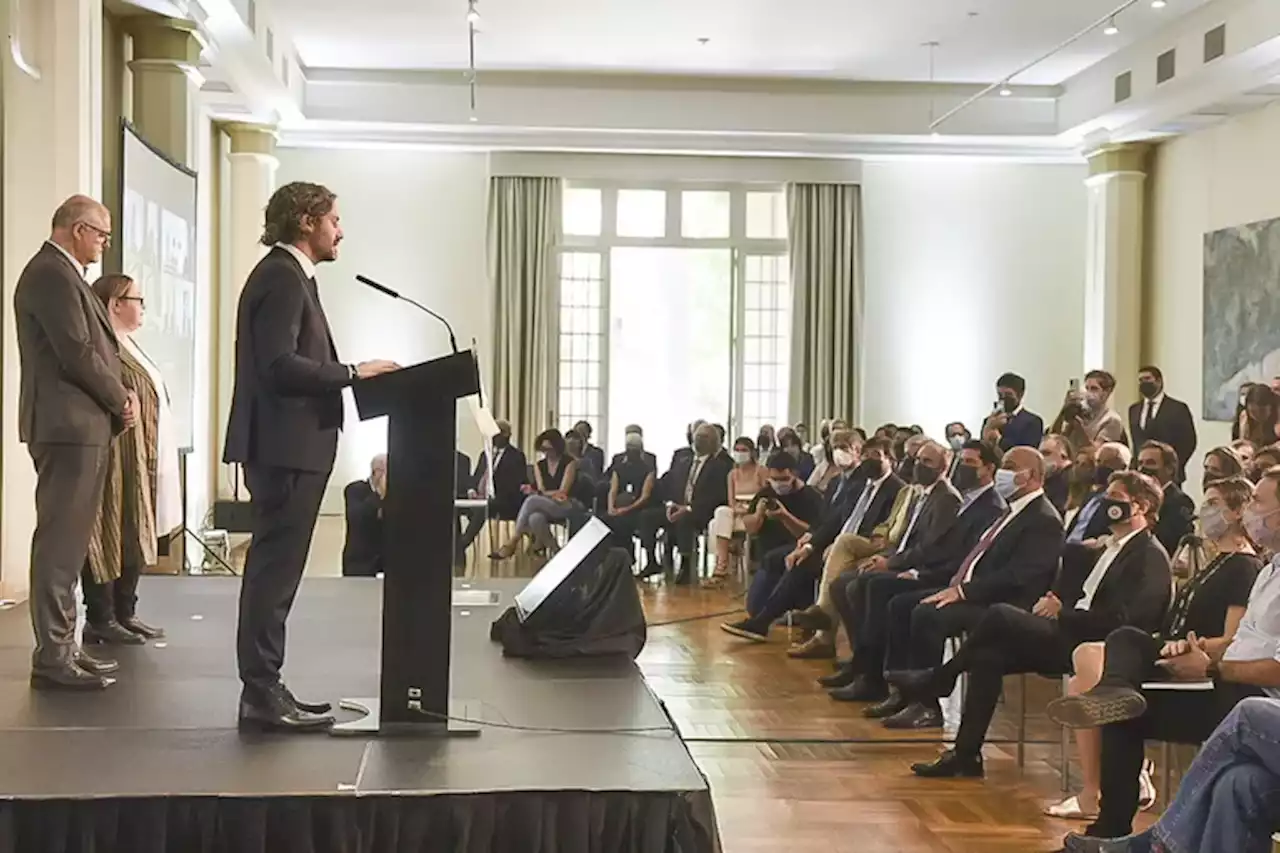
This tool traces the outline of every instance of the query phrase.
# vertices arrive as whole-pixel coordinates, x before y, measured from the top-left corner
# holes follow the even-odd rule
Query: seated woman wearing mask
[[[551,522],[568,520],[573,513],[582,511],[583,505],[572,498],[578,462],[568,455],[564,436],[555,428],[544,431],[535,443],[542,456],[534,468],[535,485],[523,486],[522,490],[528,496],[520,508],[512,538],[498,550],[490,555],[490,559],[505,560],[514,556],[522,539],[527,535],[533,540],[534,551],[554,552],[558,546],[550,528]]]
[[[828,422],[824,420],[820,428],[820,441],[809,448],[809,452],[815,461],[814,469],[806,480],[806,484],[824,493],[832,480],[839,475],[839,468],[831,461],[832,449],[830,443],[830,434],[831,428]]]
[[[1214,556],[1182,585],[1154,643],[1149,635],[1133,627],[1122,627],[1109,634],[1105,642],[1086,643],[1076,648],[1073,655],[1075,676],[1068,682],[1068,696],[1050,703],[1048,713],[1056,721],[1074,729],[1084,783],[1080,793],[1044,810],[1046,815],[1065,819],[1090,820],[1097,818],[1101,783],[1101,730],[1095,727],[1078,727],[1078,697],[1099,685],[1105,669],[1118,671],[1117,661],[1128,661],[1136,656],[1146,661],[1143,676],[1154,674],[1155,652],[1163,646],[1166,650],[1192,635],[1207,639],[1210,645],[1226,647],[1234,636],[1244,614],[1253,584],[1262,566],[1243,527],[1244,510],[1252,495],[1252,485],[1241,477],[1217,481],[1207,488],[1199,513],[1202,535]],[[1153,806],[1156,798],[1149,764],[1143,767],[1140,779],[1140,804],[1144,810]],[[1141,650],[1148,646],[1153,656],[1146,660]],[[1156,680],[1165,680],[1163,675],[1155,674]]]
[[[755,442],[758,454],[769,455],[777,446],[777,442],[774,425],[766,424],[761,427]]]
[[[764,466],[759,464],[755,445],[748,436],[735,439],[732,453],[734,465],[728,476],[728,496],[730,504],[716,509],[708,531],[715,544],[716,559],[713,575],[702,585],[706,588],[717,588],[723,585],[729,576],[729,561],[733,534],[744,531],[743,520],[746,514],[747,502],[768,485],[768,474]]]
[[[1206,489],[1211,484],[1216,481],[1234,477],[1244,476],[1244,467],[1240,458],[1231,448],[1223,446],[1215,448],[1207,452],[1203,461],[1203,477],[1202,486]]]
[[[650,506],[655,483],[655,472],[644,457],[643,437],[640,433],[630,432],[625,436],[625,452],[620,459],[616,458],[612,465],[608,489],[605,521],[621,544],[630,553],[632,540],[638,533],[642,510]]]
[[[777,439],[778,449],[790,454],[795,462],[795,474],[806,481],[814,468],[814,457],[804,450],[803,442],[796,431],[790,427],[784,427],[777,431]]]

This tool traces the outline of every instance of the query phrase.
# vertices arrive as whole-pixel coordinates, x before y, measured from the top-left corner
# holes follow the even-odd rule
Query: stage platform
[[[236,729],[237,684],[233,643],[238,578],[146,577],[140,588],[140,613],[169,632],[164,642],[112,650],[121,662],[118,684],[93,695],[29,690],[30,626],[26,605],[0,612],[0,853],[499,853],[711,853],[720,847],[708,786],[669,718],[632,661],[622,660],[535,662],[506,659],[488,637],[489,626],[525,580],[470,581],[471,587],[501,592],[500,606],[453,607],[453,696],[468,702],[468,715],[490,723],[476,739],[388,739],[298,735],[241,735]],[[350,578],[306,580],[290,620],[286,679],[304,700],[377,695],[381,581]],[[569,734],[500,727],[587,730]]]

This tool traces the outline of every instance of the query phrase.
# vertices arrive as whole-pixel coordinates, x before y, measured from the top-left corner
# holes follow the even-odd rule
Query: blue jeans
[[[1280,700],[1265,698],[1245,698],[1229,714],[1205,743],[1182,781],[1176,798],[1149,834],[1172,853],[1196,853],[1200,851],[1230,851],[1234,853],[1270,853],[1272,832],[1280,827]]]

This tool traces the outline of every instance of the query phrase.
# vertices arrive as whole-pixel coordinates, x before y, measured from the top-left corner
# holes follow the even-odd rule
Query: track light
[[[1151,8],[1156,9],[1163,9],[1168,5],[1166,0],[1151,0]]]
[[[999,91],[999,95],[1002,97],[1008,97],[1012,96],[1013,92],[1008,85],[1004,85]]]
[[[1112,36],[1119,34],[1119,29],[1116,24],[1114,16],[1108,20],[1109,21],[1106,27],[1103,31],[1103,35]]]

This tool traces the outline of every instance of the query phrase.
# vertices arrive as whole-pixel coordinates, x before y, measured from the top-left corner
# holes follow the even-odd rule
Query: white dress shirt
[[[309,279],[315,278],[316,272],[316,267],[314,262],[304,253],[294,245],[281,243],[276,243],[274,247],[283,249],[292,255],[301,267],[305,277]]]
[[[940,479],[920,491],[907,526],[903,533],[896,553],[901,554],[906,550],[910,537],[923,510],[932,492],[942,480]]]
[[[865,517],[866,513],[883,483],[888,479],[892,472],[888,472],[876,481],[869,481],[866,485],[853,510],[842,529],[841,534],[857,533]]]
[[[1009,511],[996,524],[997,526],[993,538],[993,542],[1009,524],[1015,518],[1033,502],[1043,495],[1043,489],[1037,489],[1032,492],[1013,501],[1009,506]],[[971,563],[966,574],[963,582],[967,583],[971,581],[976,567],[990,550],[989,547]]]
[[[1259,574],[1252,589],[1246,610],[1234,637],[1224,654],[1223,661],[1280,660],[1280,555],[1276,556]],[[1273,697],[1280,698],[1280,687],[1264,687],[1264,692]]]
[[[1074,606],[1076,610],[1086,611],[1090,609],[1094,596],[1105,578],[1107,572],[1123,548],[1140,530],[1134,530],[1118,540],[1113,536],[1110,543],[1099,557],[1083,585],[1083,594]]]
[[[82,280],[87,276],[87,268],[82,264],[63,247],[51,240],[45,241],[55,248],[69,260],[73,266],[80,273]]]
[[[1152,420],[1157,417],[1165,397],[1164,393],[1162,392],[1149,401],[1145,400],[1141,403],[1140,427],[1145,430],[1148,425],[1148,411]]]

